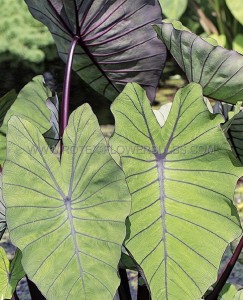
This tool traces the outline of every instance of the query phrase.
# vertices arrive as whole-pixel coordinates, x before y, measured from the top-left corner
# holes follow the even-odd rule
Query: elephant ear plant
[[[189,32],[181,31],[168,24],[162,24],[162,13],[158,0],[116,1],[84,0],[25,0],[31,13],[48,27],[56,43],[59,54],[66,64],[60,123],[58,118],[59,104],[55,91],[51,90],[41,75],[25,86],[18,96],[13,92],[0,99],[0,125],[2,180],[0,191],[0,237],[8,227],[11,240],[17,248],[14,260],[8,261],[4,252],[1,248],[0,277],[0,299],[18,299],[16,284],[26,274],[32,299],[132,300],[132,295],[128,284],[127,269],[137,270],[139,278],[137,299],[177,300],[214,299],[231,296],[238,300],[243,293],[230,286],[224,285],[242,249],[242,238],[237,246],[229,263],[222,275],[217,278],[220,261],[227,246],[242,234],[239,216],[232,200],[236,183],[243,173],[242,165],[225,137],[224,118],[219,114],[212,114],[205,103],[204,95],[234,104],[241,100],[241,69],[230,63],[231,57],[243,64],[242,56],[228,50],[213,46]],[[115,130],[108,144],[101,132],[97,119],[88,104],[84,104],[69,115],[71,68],[94,89],[112,101],[111,110],[115,118]],[[166,57],[166,45],[183,69],[191,83],[178,91],[171,106],[162,107],[159,112],[154,113],[151,107]]]

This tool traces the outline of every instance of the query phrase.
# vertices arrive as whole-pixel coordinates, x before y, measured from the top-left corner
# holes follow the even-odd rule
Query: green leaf
[[[113,299],[119,283],[117,268],[121,254],[121,246],[125,236],[125,219],[129,212],[131,203],[130,196],[123,172],[110,156],[105,139],[100,130],[98,122],[89,105],[85,104],[71,114],[63,139],[64,147],[61,164],[51,151],[38,130],[31,123],[17,117],[12,117],[9,122],[8,137],[8,155],[4,166],[3,181],[4,200],[7,208],[8,228],[10,232],[11,240],[22,252],[23,256],[22,263],[27,274],[48,300],[65,299]]]
[[[226,0],[226,3],[231,12],[236,19],[243,25],[243,5],[241,0]]]
[[[182,30],[178,30],[171,24],[165,23],[161,25],[154,25],[154,28],[157,33],[159,38],[164,42],[174,58],[185,73],[189,81],[199,83],[203,88],[203,94],[211,98],[234,104],[243,99],[243,88],[242,84],[243,80],[243,56],[234,51],[227,50],[219,46],[212,45],[193,33]]]
[[[31,122],[43,133],[47,132],[51,127],[50,121],[51,115],[50,111],[46,105],[48,98],[52,96],[50,89],[44,85],[43,80],[43,76],[36,76],[21,90],[17,98],[11,107],[8,111],[0,128],[0,165],[2,165],[5,159],[6,153],[6,135],[8,122],[12,115],[16,115],[27,120]]]
[[[47,99],[46,104],[51,113],[50,123],[51,127],[47,132],[43,135],[47,143],[50,147],[50,148],[54,150],[57,144],[60,140],[59,127],[59,102],[57,94],[55,93],[53,97]]]
[[[193,83],[180,90],[176,95],[169,115],[165,125],[161,128],[155,117],[145,93],[143,89],[136,84],[129,84],[112,105],[112,111],[115,117],[115,132],[110,142],[112,148],[120,153],[123,168],[132,197],[132,210],[129,217],[127,239],[125,245],[128,250],[133,256],[144,272],[152,293],[152,299],[193,300],[200,298],[211,284],[216,281],[219,264],[228,243],[240,235],[241,231],[238,213],[232,202],[234,190],[237,180],[243,174],[243,169],[233,155],[220,127],[222,116],[211,114],[206,107],[202,94],[202,88],[197,84]]]
[[[9,109],[13,103],[16,99],[17,95],[15,90],[12,90],[6,94],[1,98],[0,99],[0,126],[2,126],[3,121],[6,114]]]
[[[159,0],[160,3],[163,11],[164,15],[171,19],[180,19],[180,18],[185,11],[187,7],[188,3],[188,0],[172,0],[174,1],[168,0]]]
[[[0,249],[0,299],[11,299],[13,294],[20,279],[22,279],[25,275],[25,273],[22,267],[21,262],[21,252],[17,249],[13,260],[11,262],[9,261],[3,248],[1,246]]]
[[[219,298],[218,296],[218,300],[230,300],[234,299],[235,296],[237,292],[237,290],[235,286],[231,284],[228,283],[226,284],[225,285],[220,293]]]
[[[233,300],[243,300],[243,289],[242,289],[238,291]]]
[[[225,123],[221,126],[224,130],[226,137],[228,141],[231,146],[233,152],[238,159],[243,165],[243,140],[242,136],[243,128],[243,112],[240,108],[241,102],[234,106],[226,103],[220,103],[215,105],[214,108],[214,112],[216,113],[220,113],[224,116],[225,120]]]
[[[5,205],[3,200],[2,189],[2,174],[0,171],[0,241],[4,233],[6,228],[6,224],[5,209]]]
[[[242,54],[243,54],[243,34],[238,34],[233,41],[233,45],[232,45],[234,50]]]

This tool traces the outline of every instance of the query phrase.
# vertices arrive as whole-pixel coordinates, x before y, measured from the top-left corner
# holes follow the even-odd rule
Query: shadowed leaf
[[[134,81],[142,85],[146,89],[151,102],[155,97],[155,93],[158,83],[166,58],[166,50],[163,44],[159,43],[151,25],[161,23],[162,17],[161,9],[158,0],[138,0],[134,1],[124,0],[109,1],[105,0],[78,0],[72,1],[64,0],[25,0],[33,16],[47,26],[52,34],[57,46],[60,57],[66,62],[71,42],[74,36],[79,36],[79,47],[77,47],[74,57],[73,68],[87,84],[113,102],[126,83]]]

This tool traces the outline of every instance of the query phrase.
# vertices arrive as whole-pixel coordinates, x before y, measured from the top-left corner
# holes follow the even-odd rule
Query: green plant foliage
[[[57,94],[56,94],[52,97],[47,99],[46,104],[51,113],[50,124],[51,122],[51,128],[43,135],[45,139],[50,147],[50,148],[54,150],[56,146],[60,139],[59,126],[59,100],[57,96]]]
[[[25,273],[22,267],[21,262],[21,253],[17,248],[14,259],[10,262],[7,257],[3,248],[1,246],[0,248],[0,299],[11,299],[16,287],[19,280],[23,278],[25,275]]]
[[[243,5],[242,0],[225,0],[227,5],[231,12],[238,21],[243,25]]]
[[[222,129],[224,130],[226,137],[228,141],[231,146],[232,150],[241,163],[243,164],[243,139],[242,135],[243,129],[243,111],[241,110],[240,110],[242,102],[238,102],[236,106],[225,103],[217,103],[214,107],[214,113],[221,113],[225,119],[225,123],[222,125]]]
[[[39,76],[34,77],[32,81],[27,84],[20,92],[16,100],[7,113],[4,118],[3,124],[0,128],[0,165],[2,165],[5,159],[6,153],[6,137],[8,122],[11,117],[15,115],[21,117],[30,121],[40,130],[42,134],[50,130],[51,126],[51,112],[48,108],[46,104],[47,100],[51,98],[52,94],[49,88],[44,85],[43,78],[40,74]],[[50,138],[50,131],[48,136]]]
[[[123,89],[126,83],[134,81],[140,83],[147,91],[148,96],[151,101],[154,101],[157,86],[165,63],[167,50],[164,45],[159,42],[150,24],[160,24],[162,20],[162,14],[158,0],[152,0],[126,1],[122,2],[102,0],[69,1],[57,0],[25,0],[33,16],[45,24],[49,29],[56,43],[59,55],[66,64],[69,58],[68,55],[70,48],[76,42],[75,52],[72,65],[73,70],[93,89],[111,101],[113,101]]]
[[[197,82],[202,86],[204,95],[222,101],[235,104],[243,99],[242,93],[243,91],[242,85],[243,77],[243,56],[236,52],[227,50],[219,46],[213,46],[198,36],[188,31],[180,30],[175,29],[172,24],[165,23],[159,26],[153,25],[160,39],[164,42],[171,53],[188,78],[189,82]]]
[[[5,205],[3,200],[2,189],[2,175],[0,172],[0,239],[1,239],[5,231],[6,227],[5,208]]]
[[[63,138],[64,152],[60,163],[56,157],[49,149],[39,130],[29,122],[17,117],[12,117],[9,122],[8,137],[7,141],[8,153],[4,167],[3,180],[3,193],[7,209],[8,225],[12,241],[22,252],[23,256],[22,263],[29,278],[36,283],[41,292],[50,300],[63,299],[113,299],[119,283],[117,268],[121,254],[121,246],[125,236],[125,219],[129,213],[131,202],[123,172],[109,154],[105,139],[101,133],[98,122],[89,105],[85,104],[75,111],[71,116]]]
[[[45,57],[45,52],[44,54],[43,48],[53,44],[53,39],[48,31],[45,26],[39,22],[33,19],[31,15],[28,10],[24,0],[1,0],[0,23],[0,54],[9,53],[23,60],[26,60],[30,62],[39,63],[43,61]]]
[[[6,94],[1,98],[0,99],[0,127],[2,126],[4,118],[7,112],[13,103],[16,99],[17,97],[16,91],[14,90],[12,90]]]
[[[235,187],[238,179],[242,174],[242,168],[235,158],[219,125],[223,121],[221,115],[214,115],[209,112],[205,104],[202,93],[202,89],[198,84],[192,83],[179,91],[176,95],[169,115],[164,126],[161,128],[154,115],[144,90],[137,84],[129,84],[112,105],[112,111],[115,117],[115,132],[110,141],[112,149],[118,151],[121,156],[122,165],[132,197],[132,210],[127,223],[128,230],[125,246],[132,254],[144,272],[152,293],[152,299],[163,299],[178,300],[178,294],[181,300],[194,300],[200,298],[211,284],[216,281],[219,266],[222,255],[229,242],[241,234],[241,229],[238,213],[232,201]],[[121,151],[121,147],[127,151]]]
[[[167,17],[171,19],[180,19],[180,18],[185,11],[186,9],[188,4],[188,0],[159,0],[160,3],[162,8],[163,14]]]
[[[242,54],[243,54],[243,34],[238,34],[233,41],[233,49],[238,52]]]
[[[222,290],[218,298],[218,300],[243,300],[243,290],[237,291],[236,287],[234,285],[227,283]]]
[[[243,300],[243,289],[242,289],[238,291],[233,300]]]

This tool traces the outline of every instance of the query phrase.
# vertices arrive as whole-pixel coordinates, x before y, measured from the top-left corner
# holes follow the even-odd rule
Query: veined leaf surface
[[[208,97],[229,103],[235,104],[239,101],[243,101],[243,89],[242,85],[243,77],[243,56],[237,52],[228,50],[218,46],[214,46],[195,34],[188,31],[176,29],[172,24],[164,23],[161,25],[155,25],[154,28],[157,33],[159,38],[164,42],[174,58],[185,73],[189,81],[199,83],[203,88],[203,93]]]
[[[1,127],[0,128],[0,165],[2,165],[5,159],[6,153],[6,134],[7,130],[8,122],[12,115],[16,115],[28,120],[34,124],[39,129],[41,133],[44,133],[51,128],[50,118],[51,120],[51,113],[46,104],[47,99],[52,96],[50,89],[44,85],[43,80],[43,76],[40,75],[35,77],[21,90],[16,99],[10,108],[5,116]]]
[[[21,262],[21,253],[17,248],[14,259],[10,262],[8,259],[4,250],[1,246],[0,248],[0,299],[11,299],[17,285],[20,279],[21,280],[25,275],[25,273],[22,267]]]
[[[113,299],[119,283],[117,268],[121,254],[121,246],[125,236],[125,219],[129,213],[131,201],[123,172],[109,154],[105,140],[100,130],[98,122],[89,105],[85,104],[71,115],[63,138],[64,150],[60,164],[55,155],[51,152],[39,131],[29,122],[17,117],[12,117],[9,122],[7,147],[8,152],[3,175],[4,199],[6,204],[8,228],[10,232],[11,240],[23,253],[22,265],[30,279],[35,282],[40,290],[47,299],[78,299],[82,300],[105,299]]]
[[[158,0],[138,0],[134,1],[122,0],[111,1],[103,0],[77,0],[73,1],[65,0],[25,0],[33,16],[47,26],[52,34],[57,46],[60,57],[66,62],[68,53],[72,39],[76,36],[80,38],[79,43],[74,56],[73,68],[87,84],[113,102],[126,83],[135,81],[143,86],[147,91],[149,99],[153,101],[155,97],[155,93],[158,83],[166,58],[166,49],[164,45],[159,42],[153,29],[151,24],[160,24],[162,19],[162,13]]]
[[[214,115],[209,112],[203,99],[201,87],[197,83],[192,83],[177,93],[165,125],[161,128],[155,117],[145,93],[143,89],[136,84],[129,84],[112,105],[112,111],[115,117],[115,132],[110,142],[112,148],[120,153],[122,165],[132,197],[132,209],[129,219],[129,227],[125,244],[143,270],[145,274],[152,293],[152,299],[178,300],[178,294],[181,300],[192,300],[199,299],[211,284],[216,281],[219,264],[227,244],[240,235],[241,231],[238,213],[232,202],[235,186],[238,179],[243,174],[243,169],[235,158],[219,125],[223,121],[221,115]]]

